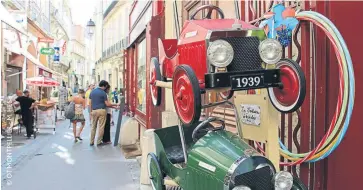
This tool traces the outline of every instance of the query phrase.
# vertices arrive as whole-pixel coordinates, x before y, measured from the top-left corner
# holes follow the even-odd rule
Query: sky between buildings
[[[98,2],[102,0],[69,0],[70,4],[72,13],[73,24],[85,26],[89,20],[90,19],[91,19],[95,10],[97,3]]]

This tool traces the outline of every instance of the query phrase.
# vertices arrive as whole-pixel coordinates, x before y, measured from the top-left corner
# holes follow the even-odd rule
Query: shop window
[[[138,44],[137,49],[137,96],[137,109],[140,111],[144,113],[146,113],[146,40],[144,39]]]

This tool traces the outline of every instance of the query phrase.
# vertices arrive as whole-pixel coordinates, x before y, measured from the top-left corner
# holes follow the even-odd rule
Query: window
[[[146,113],[146,41],[144,38],[139,44],[137,48],[137,109],[144,113]]]

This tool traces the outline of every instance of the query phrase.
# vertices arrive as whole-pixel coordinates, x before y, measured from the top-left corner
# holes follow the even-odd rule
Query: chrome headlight
[[[278,62],[282,57],[282,47],[280,43],[277,40],[273,39],[267,39],[263,41],[262,41],[259,46],[259,52],[262,60],[267,64],[274,64]]]
[[[281,172],[277,172],[274,177],[274,182],[275,190],[290,190],[292,188],[293,182],[293,177],[289,172],[283,171],[279,171]]]
[[[249,187],[241,185],[242,186],[237,186],[232,189],[233,190],[251,190]]]
[[[217,67],[226,67],[232,62],[234,55],[233,46],[232,48],[231,44],[224,40],[218,40],[211,42],[211,43],[207,50],[207,57],[211,64]]]

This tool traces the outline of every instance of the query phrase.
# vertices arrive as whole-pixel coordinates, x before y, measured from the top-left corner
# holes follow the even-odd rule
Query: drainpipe
[[[238,0],[234,0],[235,9],[236,19],[240,20],[241,15],[240,14],[239,9]]]
[[[0,55],[1,73],[1,80],[2,94],[5,97],[7,94],[7,87],[2,85],[6,82],[5,73],[6,69],[6,65],[5,60],[3,60],[5,52],[3,46],[3,40],[2,40],[0,42]],[[3,38],[3,23],[0,19],[0,35],[1,39],[4,39]]]
[[[179,39],[180,31],[179,17],[178,12],[177,2],[178,1],[174,0],[173,4],[174,14],[174,22],[175,26],[176,38]]]

